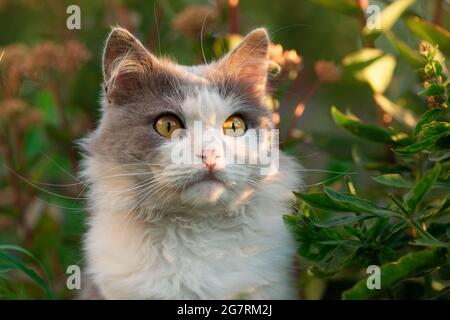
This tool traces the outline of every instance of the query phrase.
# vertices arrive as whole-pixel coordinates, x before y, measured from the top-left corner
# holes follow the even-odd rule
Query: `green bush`
[[[382,126],[365,123],[350,113],[345,114],[336,107],[331,107],[331,115],[336,125],[346,130],[360,139],[383,144],[387,155],[375,165],[366,156],[365,160],[355,148],[353,156],[355,164],[371,174],[373,180],[383,188],[377,199],[368,199],[354,184],[350,174],[345,177],[345,191],[337,191],[325,186],[321,192],[306,192],[295,193],[298,200],[298,208],[294,215],[286,216],[286,222],[292,227],[300,244],[299,254],[309,262],[308,274],[314,277],[334,279],[350,274],[358,275],[351,278],[350,283],[360,279],[356,284],[342,289],[341,295],[343,299],[393,298],[403,297],[402,288],[408,280],[422,278],[418,285],[424,288],[415,298],[441,299],[450,297],[449,275],[450,263],[450,185],[448,180],[450,172],[450,128],[448,108],[450,101],[448,78],[438,44],[447,46],[450,40],[448,32],[414,17],[408,17],[408,21],[412,31],[423,39],[429,40],[437,46],[422,42],[419,51],[413,50],[390,33],[388,37],[404,59],[420,67],[419,73],[423,81],[424,90],[419,94],[427,99],[427,107],[420,116],[388,100],[376,86],[372,86],[375,100],[381,112],[402,125],[396,129],[392,125]],[[381,267],[381,290],[370,290],[366,284],[365,269],[373,264]],[[374,67],[371,73],[361,73],[359,66],[351,72],[360,74],[364,80],[370,83],[379,80],[386,72],[386,62]],[[389,11],[399,9],[392,4],[381,15],[400,16]],[[371,68],[376,60],[365,64],[362,68]],[[403,1],[405,10],[412,1]],[[360,53],[370,52],[375,49],[363,49]],[[414,125],[408,127],[408,115]],[[443,44],[439,39],[448,39]]]

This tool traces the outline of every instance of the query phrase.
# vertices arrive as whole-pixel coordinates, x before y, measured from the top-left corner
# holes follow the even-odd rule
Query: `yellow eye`
[[[154,126],[156,131],[162,136],[167,137],[165,138],[170,138],[175,130],[182,128],[182,124],[181,122],[176,116],[172,115],[164,115],[157,119],[157,120]]]
[[[244,120],[241,116],[236,115],[232,115],[234,116],[231,116],[224,122],[223,127],[223,131],[225,135],[232,136],[236,137],[241,136],[245,133],[246,129],[246,124]]]

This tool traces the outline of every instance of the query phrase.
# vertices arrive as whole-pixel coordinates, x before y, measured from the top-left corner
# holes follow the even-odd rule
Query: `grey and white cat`
[[[96,130],[83,140],[84,158],[82,176],[89,187],[89,210],[88,231],[84,239],[86,264],[82,298],[123,299],[224,299],[242,297],[254,299],[290,299],[296,297],[293,263],[296,251],[294,242],[283,221],[282,215],[288,213],[293,190],[300,187],[299,164],[280,152],[278,171],[269,175],[262,175],[259,164],[238,164],[223,155],[220,145],[243,139],[251,129],[272,129],[273,125],[270,113],[265,105],[268,59],[269,38],[265,29],[257,29],[247,35],[239,45],[221,59],[209,64],[187,67],[153,55],[129,31],[115,27],[108,37],[103,58],[104,90],[101,120]],[[201,123],[206,132],[212,133],[216,139],[207,141],[200,137],[200,152],[193,154],[197,161],[190,163],[174,163],[172,151],[175,147],[193,142],[181,134],[179,139],[171,139],[176,130],[189,133],[195,123]],[[233,152],[247,155],[257,151],[238,143]]]

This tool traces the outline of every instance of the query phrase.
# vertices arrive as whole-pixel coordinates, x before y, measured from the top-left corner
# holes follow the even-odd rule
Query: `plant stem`
[[[238,10],[239,1],[240,0],[230,0],[228,1],[229,9],[229,32],[232,34],[238,34],[239,32]]]
[[[396,205],[402,212],[403,213],[406,220],[416,231],[426,238],[432,240],[438,240],[425,230],[422,227],[411,215],[402,204],[394,195],[390,193],[389,196]]]
[[[70,136],[71,137],[73,136],[71,127],[65,111],[63,106],[64,106],[62,94],[61,89],[57,83],[53,83],[50,85],[50,89],[52,92],[56,102],[56,106],[58,113],[60,125],[63,126]],[[76,151],[72,145],[66,143],[64,146],[65,148],[71,164],[73,174],[76,174],[78,172],[77,155]]]
[[[302,114],[306,104],[311,97],[315,94],[320,87],[322,83],[320,80],[317,80],[308,90],[302,99],[297,103],[293,116],[289,125],[285,140],[292,138],[292,134],[293,130],[297,127],[298,121]]]
[[[374,43],[372,40],[368,40],[364,38],[363,31],[365,29],[366,25],[366,18],[365,13],[367,9],[368,5],[368,1],[366,0],[356,0],[358,6],[361,12],[360,13],[360,33],[361,33],[360,37],[364,47],[370,48],[374,48]]]
[[[427,274],[425,275],[424,276],[425,292],[425,296],[427,299],[431,298],[432,294],[432,282],[430,274]]]
[[[433,22],[437,25],[441,26],[442,24],[442,20],[443,14],[442,16],[443,10],[442,6],[443,4],[443,0],[435,0],[434,14],[433,18]]]
[[[422,227],[417,221],[410,217],[409,218],[408,220],[412,226],[421,234],[426,238],[431,239],[429,240],[434,240],[438,241],[438,240],[425,230]]]

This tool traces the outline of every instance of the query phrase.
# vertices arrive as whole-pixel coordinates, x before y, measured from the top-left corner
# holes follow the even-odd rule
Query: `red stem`
[[[229,16],[230,14],[229,21],[229,32],[232,34],[238,34],[239,32],[238,10],[239,1],[237,0],[230,0],[228,1],[229,7]]]
[[[301,100],[297,103],[296,108],[296,109],[300,107],[304,107],[309,100],[317,91],[320,87],[322,83],[320,80],[317,80],[308,90]],[[292,137],[292,133],[293,131],[297,126],[298,122],[303,112],[300,112],[302,113],[296,115],[294,109],[294,113],[289,126],[288,129],[286,139],[287,140]]]
[[[443,11],[442,4],[443,6],[443,0],[435,0],[435,3],[433,21],[434,23],[440,26],[442,25]]]

